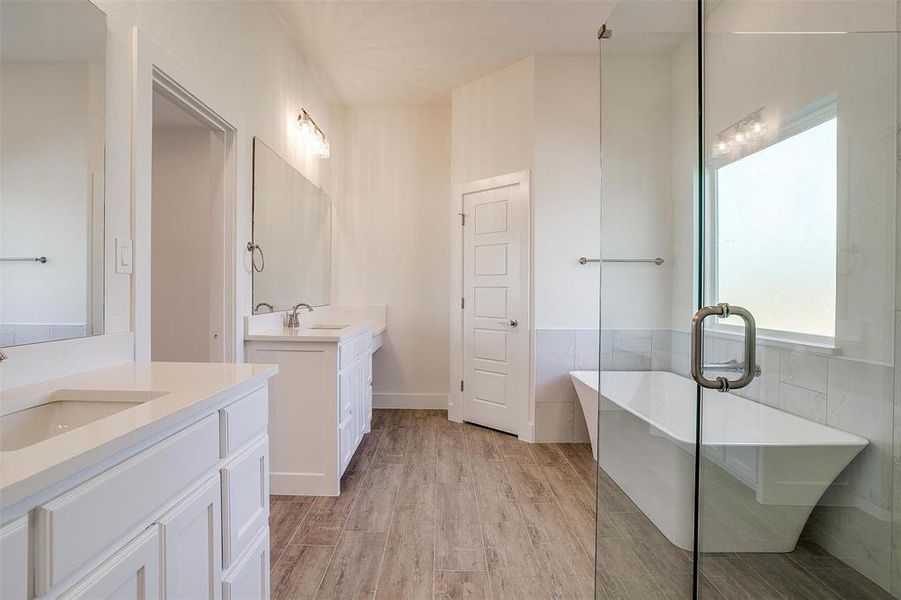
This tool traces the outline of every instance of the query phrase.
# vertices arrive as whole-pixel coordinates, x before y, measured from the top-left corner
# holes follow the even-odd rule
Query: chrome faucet
[[[254,314],[257,314],[259,312],[260,308],[264,306],[268,308],[270,313],[274,312],[274,307],[272,304],[265,302],[259,302],[254,308]]]
[[[291,311],[285,315],[285,327],[291,328],[295,328],[299,327],[299,319],[297,312],[300,307],[305,307],[309,312],[313,312],[313,307],[306,303],[302,302],[295,305]]]
[[[734,359],[720,363],[707,363],[703,364],[703,370],[707,370],[725,372],[733,372],[742,373],[745,371],[745,367],[744,363]],[[757,364],[755,371],[755,376],[760,376],[762,371],[760,366]]]

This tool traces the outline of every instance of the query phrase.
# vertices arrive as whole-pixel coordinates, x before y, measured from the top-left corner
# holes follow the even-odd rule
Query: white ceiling
[[[518,1],[428,1],[412,0],[397,2],[367,1],[313,1],[297,0],[272,3],[311,67],[325,85],[332,101],[350,105],[385,104],[447,104],[453,88],[532,54],[597,53],[597,29],[604,21],[614,4],[613,0],[524,2]]]

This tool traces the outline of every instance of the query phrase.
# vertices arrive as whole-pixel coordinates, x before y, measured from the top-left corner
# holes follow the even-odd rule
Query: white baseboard
[[[331,484],[325,474],[317,473],[270,472],[270,495],[324,496],[338,496],[341,491]]]
[[[419,409],[447,409],[448,403],[448,396],[445,394],[424,394],[402,393],[373,393],[373,408]]]

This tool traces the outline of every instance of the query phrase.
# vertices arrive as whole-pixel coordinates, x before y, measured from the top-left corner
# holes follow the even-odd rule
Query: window
[[[837,181],[837,121],[834,103],[829,110],[807,118],[790,136],[718,168],[714,172],[715,230],[715,293],[717,302],[728,302],[746,307],[754,313],[759,328],[776,336],[801,341],[833,342],[835,333],[836,297]]]

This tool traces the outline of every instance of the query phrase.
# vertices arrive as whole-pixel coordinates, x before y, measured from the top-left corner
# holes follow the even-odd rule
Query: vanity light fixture
[[[766,142],[766,126],[762,118],[763,109],[761,108],[736,122],[719,132],[713,145],[713,159],[735,159],[748,154],[760,148]]]
[[[315,122],[306,110],[302,108],[297,119],[301,138],[305,144],[312,148],[315,155],[320,158],[328,158],[330,155],[329,143],[321,129]]]

